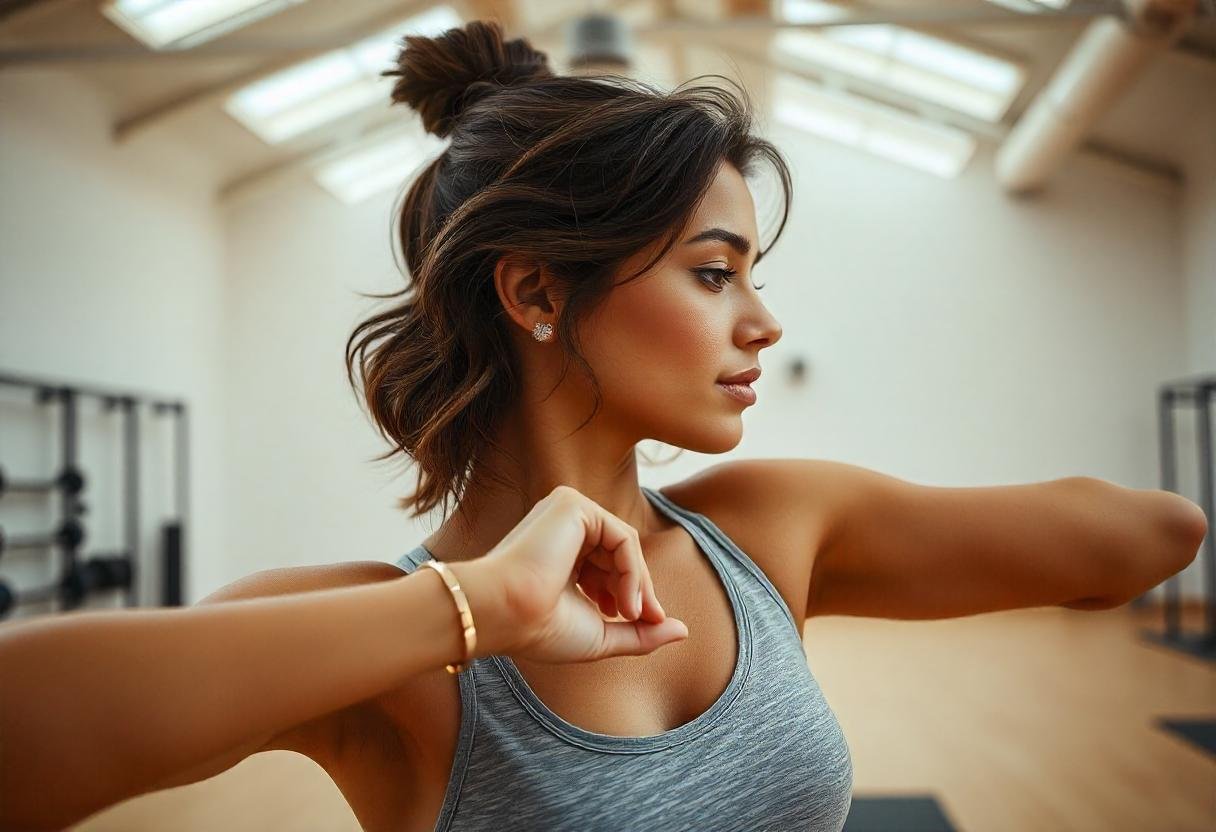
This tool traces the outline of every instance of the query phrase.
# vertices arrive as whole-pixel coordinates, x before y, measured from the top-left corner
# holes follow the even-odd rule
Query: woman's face
[[[602,387],[604,416],[631,433],[703,453],[721,453],[736,446],[742,435],[741,412],[751,405],[729,394],[717,381],[761,365],[760,352],[781,338],[781,327],[762,302],[750,269],[759,247],[753,198],[744,178],[731,164],[723,163],[697,211],[669,254],[645,275],[615,288],[580,326],[583,352]],[[621,280],[646,263],[655,250],[648,250],[626,263]],[[687,242],[715,228],[720,236]],[[748,250],[743,252],[728,240],[737,234],[736,243]]]

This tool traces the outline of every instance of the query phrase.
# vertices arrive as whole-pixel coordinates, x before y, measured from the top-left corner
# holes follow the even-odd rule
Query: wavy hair
[[[552,274],[565,305],[555,330],[565,358],[587,374],[596,402],[582,429],[603,403],[599,387],[577,344],[577,325],[611,290],[625,261],[657,242],[659,253],[625,280],[641,277],[668,254],[725,161],[747,177],[765,160],[777,171],[783,197],[779,223],[769,249],[785,227],[792,195],[791,174],[776,146],[752,134],[751,102],[744,88],[723,76],[739,93],[714,85],[683,85],[670,92],[619,75],[557,76],[549,69],[547,56],[522,39],[505,41],[498,23],[474,21],[434,37],[406,36],[395,67],[382,74],[396,77],[391,99],[417,111],[427,132],[450,139],[447,148],[410,181],[393,223],[410,280],[398,292],[364,296],[398,302],[360,322],[346,343],[346,374],[357,395],[360,376],[362,397],[379,432],[393,445],[377,461],[402,453],[416,462],[417,488],[397,503],[414,517],[461,498],[473,472],[509,486],[509,480],[486,464],[498,419],[521,390],[518,365],[493,278],[496,261],[508,255],[545,266]]]

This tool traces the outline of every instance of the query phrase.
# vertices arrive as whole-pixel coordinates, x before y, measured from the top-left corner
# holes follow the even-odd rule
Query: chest
[[[645,656],[618,657],[591,663],[553,666],[514,660],[529,687],[546,706],[564,720],[586,730],[616,736],[652,736],[685,724],[711,708],[728,686],[740,657],[735,609],[719,571],[687,534],[679,533],[647,557],[656,592],[668,612],[689,624],[690,638]],[[358,747],[360,753],[345,755],[329,772],[366,828],[386,828],[431,830],[440,811],[455,758],[460,728],[461,702],[457,678],[441,670],[417,676],[410,684],[378,698],[347,749]],[[789,566],[798,559],[781,556],[777,531],[754,522],[745,523],[719,511],[715,523],[761,567],[800,623],[805,617],[805,589],[810,577]],[[412,793],[405,800],[402,783],[412,783]]]

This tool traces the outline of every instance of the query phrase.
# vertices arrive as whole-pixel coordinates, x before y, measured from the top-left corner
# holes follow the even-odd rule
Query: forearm
[[[400,686],[414,675],[459,659],[465,649],[455,606],[440,576],[427,569],[409,576],[368,585],[175,609],[81,612],[0,626],[0,826],[7,828],[47,815],[51,784],[72,784],[54,797],[90,812],[149,789],[171,772],[187,769],[226,751]],[[491,589],[471,563],[454,565],[477,618],[480,653],[495,649],[497,623],[489,608],[479,610]]]

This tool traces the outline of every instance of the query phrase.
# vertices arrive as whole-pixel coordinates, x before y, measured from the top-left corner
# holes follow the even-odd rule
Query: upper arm
[[[222,587],[199,601],[200,605],[348,586],[401,577],[402,570],[391,564],[378,561],[357,561],[299,567],[273,568],[250,574]],[[343,712],[335,712],[296,726],[251,740],[186,771],[176,772],[158,783],[153,790],[160,790],[205,780],[224,772],[256,753],[273,750],[288,750],[303,754],[321,764],[330,750],[338,745],[343,721]]]
[[[837,614],[900,619],[937,619],[1016,608],[1057,605],[1091,609],[1109,608],[1125,601],[1128,566],[1141,554],[1147,562],[1156,561],[1162,547],[1153,543],[1159,513],[1139,492],[1089,477],[1071,477],[1035,483],[984,487],[941,487],[920,485],[840,462],[809,460],[801,472],[803,494],[828,494],[826,531],[817,549],[808,596],[808,616]]]
[[[721,498],[742,505],[750,517],[763,517],[767,531],[749,529],[758,550],[780,551],[777,566],[802,576],[806,616],[848,615],[898,619],[947,618],[1014,608],[1056,605],[1095,610],[1115,606],[1180,569],[1179,554],[1194,558],[1195,511],[1181,512],[1182,499],[1169,493],[1129,489],[1091,477],[1069,477],[1042,482],[988,487],[942,487],[921,485],[837,461],[813,459],[749,459],[718,464],[689,482],[715,482]]]

